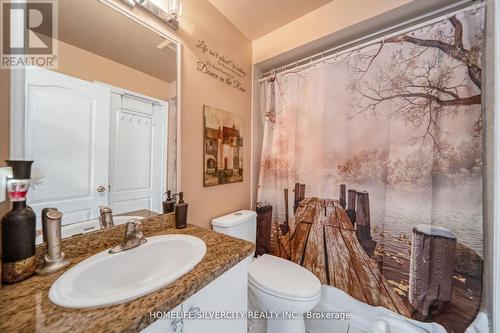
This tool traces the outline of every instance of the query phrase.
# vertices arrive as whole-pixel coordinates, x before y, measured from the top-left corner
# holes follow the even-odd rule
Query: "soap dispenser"
[[[175,205],[175,224],[177,229],[182,229],[187,227],[187,220],[188,204],[184,202],[183,197],[183,192],[178,193],[179,198],[179,202]]]
[[[167,193],[167,197],[165,201],[163,201],[163,213],[166,214],[173,212],[174,212],[176,202],[174,198],[172,198],[172,195],[171,190],[167,190],[166,195]]]

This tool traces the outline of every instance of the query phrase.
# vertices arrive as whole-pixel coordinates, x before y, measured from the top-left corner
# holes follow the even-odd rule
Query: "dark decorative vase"
[[[2,241],[2,283],[15,283],[26,279],[34,274],[36,268],[35,251],[36,223],[36,216],[34,212],[26,203],[26,196],[29,186],[32,161],[17,161],[7,160],[7,165],[11,167],[13,171],[13,179],[8,179],[7,186],[7,191],[13,206],[11,211],[4,215],[1,221]]]

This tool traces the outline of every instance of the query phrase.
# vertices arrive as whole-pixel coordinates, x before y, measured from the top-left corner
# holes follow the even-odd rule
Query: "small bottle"
[[[183,197],[183,192],[178,193],[179,198],[179,202],[175,205],[175,220],[176,228],[178,229],[182,229],[187,227],[187,220],[188,204],[184,202]]]
[[[167,193],[167,197],[165,201],[163,201],[163,213],[166,214],[174,212],[176,202],[175,199],[172,198],[172,195],[171,190],[167,190],[166,195]]]

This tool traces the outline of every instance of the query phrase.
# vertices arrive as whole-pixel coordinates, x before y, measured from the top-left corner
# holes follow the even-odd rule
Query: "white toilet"
[[[305,325],[301,315],[311,310],[319,302],[321,295],[321,284],[318,278],[308,270],[290,261],[274,256],[265,254],[254,260],[250,265],[248,273],[249,293],[249,311],[257,310],[267,312],[273,319],[268,318],[264,328],[258,324],[265,321],[255,321],[249,320],[249,332],[256,332],[279,333],[285,332],[290,333],[305,333]],[[211,220],[214,231],[256,243],[256,215],[254,211],[243,210]],[[252,308],[257,305],[257,309]]]

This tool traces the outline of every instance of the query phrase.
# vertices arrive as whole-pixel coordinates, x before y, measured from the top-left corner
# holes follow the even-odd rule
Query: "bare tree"
[[[432,31],[433,39],[423,39],[410,34],[397,36],[381,42],[373,52],[365,51],[345,57],[349,64],[353,66],[355,74],[351,86],[355,93],[353,118],[368,111],[374,114],[379,110],[387,110],[381,106],[388,102],[392,102],[391,116],[411,124],[421,132],[417,134],[423,144],[427,138],[431,139],[435,148],[440,150],[439,139],[440,128],[439,120],[442,115],[470,110],[470,106],[481,104],[481,78],[480,49],[481,39],[479,35],[474,39],[475,44],[466,49],[463,40],[463,24],[454,16],[448,19],[449,24],[448,31]],[[407,43],[413,46],[409,48],[395,48],[389,62],[382,64],[374,64],[386,44]],[[480,134],[481,128],[481,120],[479,117],[473,129]]]

